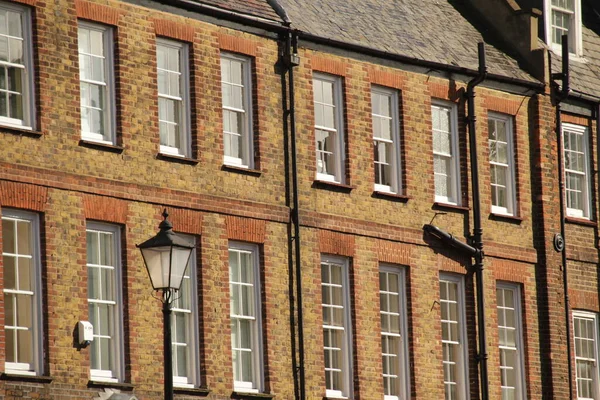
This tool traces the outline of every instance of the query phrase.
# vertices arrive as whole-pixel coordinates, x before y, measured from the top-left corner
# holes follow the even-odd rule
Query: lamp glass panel
[[[162,246],[164,247],[147,248],[141,249],[152,284],[155,289],[167,288],[169,284],[169,260],[170,246]]]
[[[172,255],[171,272],[171,282],[170,287],[177,289],[180,288],[189,259],[192,249],[187,248],[173,247]]]

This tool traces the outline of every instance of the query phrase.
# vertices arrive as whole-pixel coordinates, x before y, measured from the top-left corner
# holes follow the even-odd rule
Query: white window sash
[[[499,345],[499,350],[507,350],[515,352],[515,395],[514,400],[526,400],[526,392],[525,368],[524,359],[524,353],[523,322],[521,296],[521,287],[517,284],[506,282],[497,282],[496,286],[497,290],[501,290],[507,292],[512,292],[513,299],[514,303],[513,308],[514,321],[510,322],[514,324],[513,329],[515,337],[515,346],[509,346]],[[512,309],[505,304],[501,306],[497,304],[497,313],[501,309]],[[501,328],[506,329],[511,328],[505,320],[505,325]],[[507,367],[500,365],[501,370]],[[500,333],[500,325],[498,328]]]
[[[584,378],[579,376],[577,368],[575,370],[576,375],[577,399],[584,400],[596,398],[600,395],[600,379],[598,365],[599,354],[598,343],[598,314],[590,312],[577,310],[572,312],[573,333],[574,341],[573,345],[574,347],[573,356],[575,360],[575,366],[577,367],[577,363],[579,361],[588,362],[593,361],[594,364],[591,378]],[[593,354],[594,358],[592,360],[588,357],[581,357],[577,355],[577,350],[576,341],[578,337],[575,334],[575,321],[578,319],[592,321],[593,326],[592,339],[594,341]],[[592,393],[590,397],[580,397],[579,394],[581,380],[590,381]],[[589,337],[580,336],[579,338],[590,340]]]
[[[31,257],[21,257],[31,259],[31,276],[34,282],[31,282],[33,290],[2,289],[4,293],[21,294],[32,296],[32,313],[31,328],[24,328],[20,326],[13,326],[5,325],[5,335],[7,330],[21,330],[30,329],[32,333],[32,350],[33,358],[32,363],[4,362],[5,373],[10,374],[30,375],[33,376],[42,374],[43,340],[43,334],[42,330],[43,324],[42,303],[40,294],[42,289],[41,274],[40,239],[39,216],[35,213],[5,208],[2,209],[2,220],[13,221],[26,221],[30,223],[31,231],[31,249],[32,253]],[[8,253],[3,252],[3,255],[8,255]]]
[[[516,215],[516,211],[517,207],[516,202],[516,182],[515,161],[514,140],[513,121],[510,115],[495,113],[489,113],[488,117],[490,121],[495,121],[496,123],[504,123],[506,132],[507,156],[507,164],[490,160],[490,165],[498,166],[505,169],[506,189],[506,197],[505,201],[508,207],[504,207],[492,204],[491,209],[492,213],[507,215]],[[491,183],[491,189],[492,191],[500,185],[498,184]],[[493,141],[504,143],[497,139]],[[492,140],[488,139],[488,143]]]
[[[562,130],[563,160],[565,183],[565,206],[567,211],[567,215],[572,217],[590,219],[590,205],[591,201],[590,196],[590,161],[589,144],[588,140],[589,132],[588,128],[584,126],[567,123],[562,123]],[[578,153],[574,150],[566,150],[565,143],[566,137],[565,133],[578,135],[582,135],[582,149],[584,161],[584,171],[572,170],[567,168],[565,157],[567,151],[571,153]],[[583,177],[583,186],[581,189],[582,203],[582,209],[568,207],[568,194],[571,192],[579,192],[579,191],[569,187],[569,181],[566,179],[569,174],[579,175]]]
[[[399,396],[393,395],[384,395],[384,400],[397,400],[410,398],[410,381],[408,353],[408,341],[405,339],[408,337],[406,289],[405,268],[382,263],[378,272],[390,274],[397,279],[398,287],[398,294],[399,325],[400,331],[398,334],[390,332],[384,332],[382,327],[381,335],[383,336],[400,338],[400,345],[398,349],[398,354],[393,354],[396,359],[396,366],[398,373],[396,377],[399,381]],[[394,293],[396,292],[383,291],[380,286],[380,299],[382,294]],[[381,311],[381,313],[386,315],[391,313]],[[390,354],[382,351],[382,355]]]
[[[315,141],[315,155],[317,168],[316,177],[317,180],[345,184],[344,162],[345,164],[345,144],[343,118],[343,105],[342,82],[341,77],[319,73],[314,73],[313,78],[313,88],[315,82],[327,82],[333,84],[333,96],[332,98],[333,104],[329,104],[316,101],[313,95],[314,109],[319,104],[324,106],[333,108],[335,127],[320,126],[315,123],[314,127]],[[333,169],[335,170],[330,173],[324,173],[318,172],[318,164],[320,160],[319,154],[325,151],[318,151],[317,139],[316,135],[318,130],[329,132],[333,135],[333,149],[328,150],[333,158]]]
[[[81,133],[82,139],[99,143],[113,145],[116,143],[115,134],[116,136],[116,123],[115,119],[116,113],[115,98],[114,57],[112,49],[113,45],[113,30],[111,27],[79,20],[78,23],[78,29],[84,29],[102,33],[104,44],[102,56],[92,55],[94,57],[103,59],[104,77],[104,81],[102,82],[81,78],[81,68],[80,71],[80,83],[92,84],[105,87],[105,92],[104,103],[99,107],[103,112],[104,131],[102,134],[94,132],[89,132],[83,131],[83,125]],[[88,55],[88,53],[78,51],[78,55]]]
[[[570,56],[576,58],[583,56],[582,35],[581,0],[574,0],[574,9],[571,10],[552,5],[551,0],[545,0],[545,24],[546,42],[550,47],[552,51],[559,55],[562,54],[562,49],[560,44],[554,42],[554,32],[555,26],[553,22],[553,15],[554,11],[564,14],[570,15],[570,26],[568,27],[569,47]]]
[[[223,111],[228,111],[242,114],[242,121],[241,132],[237,132],[241,138],[241,143],[242,149],[241,153],[242,157],[236,157],[225,153],[225,145],[224,147],[223,160],[224,164],[244,168],[254,168],[254,151],[253,112],[252,91],[253,93],[252,78],[252,62],[250,58],[231,53],[221,52],[221,60],[225,60],[238,62],[242,64],[242,69],[241,84],[237,84],[233,82],[221,80],[221,85],[226,84],[232,86],[244,87],[241,102],[244,107],[243,109],[239,109],[222,104]],[[228,140],[224,137],[233,133],[223,130],[223,140]]]
[[[379,118],[391,121],[391,139],[388,139],[376,136],[374,126],[373,129],[373,139],[375,143],[383,142],[392,145],[392,155],[391,160],[387,160],[391,174],[390,179],[391,185],[386,185],[375,182],[374,187],[375,191],[394,193],[400,193],[402,184],[401,179],[400,160],[399,115],[398,111],[399,107],[398,91],[380,86],[372,86],[371,91],[371,98],[373,102],[373,95],[375,94],[386,97],[390,99],[390,116],[380,115],[372,112],[372,119],[373,123]],[[381,163],[375,162],[374,168],[378,168]]]
[[[468,370],[468,348],[466,344],[467,333],[466,328],[465,290],[464,277],[459,275],[443,273],[440,273],[440,285],[444,282],[452,283],[457,285],[457,294],[456,301],[458,310],[456,322],[459,326],[457,330],[459,336],[458,341],[450,340],[442,340],[443,345],[446,343],[459,346],[458,357],[454,362],[448,362],[444,360],[443,364],[451,363],[456,365],[456,382],[452,383],[457,387],[458,398],[469,400],[470,395],[469,391]],[[445,302],[440,293],[440,304]],[[444,380],[444,384],[449,383]],[[447,300],[453,302],[455,301]]]
[[[247,253],[251,254],[253,286],[253,303],[254,316],[241,316],[233,314],[233,310],[231,310],[230,317],[232,321],[236,320],[249,320],[253,322],[250,325],[252,364],[253,372],[252,370],[253,382],[234,380],[234,391],[257,393],[264,391],[264,368],[262,340],[261,294],[261,288],[258,246],[247,243],[237,242],[229,242],[229,252],[233,252],[237,254],[243,253]],[[230,289],[233,284],[238,286],[244,283],[232,280],[230,275]],[[232,347],[232,351],[240,350],[245,351],[248,349]],[[234,369],[237,366],[233,365]]]
[[[161,93],[158,89],[158,98],[176,101],[180,104],[178,117],[176,116],[178,123],[179,147],[160,144],[160,152],[168,155],[180,157],[187,157],[191,156],[191,114],[189,78],[189,49],[187,44],[162,38],[158,38],[156,44],[157,48],[160,46],[170,49],[176,49],[179,54],[179,71],[160,68],[157,67],[157,70],[165,71],[169,74],[179,74],[179,90],[180,96],[176,96],[164,93]],[[159,111],[159,125],[162,121],[171,125],[171,121],[160,119],[160,108]]]
[[[336,306],[332,304],[326,304],[322,302],[322,307],[343,309],[343,326],[335,326],[323,323],[323,333],[331,331],[341,331],[343,336],[340,345],[340,350],[342,354],[342,362],[339,369],[325,366],[324,373],[331,371],[341,371],[342,381],[342,390],[337,390],[326,388],[326,396],[336,398],[352,398],[353,368],[352,343],[351,315],[350,304],[349,262],[348,258],[326,255],[322,255],[321,260],[321,269],[329,265],[335,265],[341,267],[341,284],[331,283],[322,283],[322,286],[329,287],[342,287],[342,299],[343,303],[342,307]],[[329,347],[324,347],[324,349],[338,349]]]
[[[199,361],[197,345],[199,336],[198,327],[197,295],[196,270],[197,272],[196,253],[194,249],[185,273],[184,279],[189,279],[189,285],[185,287],[189,292],[187,302],[191,308],[188,309],[184,308],[172,307],[173,314],[172,318],[175,318],[175,314],[184,314],[187,321],[185,336],[186,342],[182,343],[176,341],[176,336],[172,335],[172,345],[179,347],[186,347],[187,376],[173,376],[173,382],[175,387],[189,388],[197,386],[200,382],[199,371]],[[196,237],[189,235],[179,234],[194,243],[197,241]],[[179,297],[186,295],[183,289],[178,292]],[[175,359],[172,364],[175,365]],[[175,353],[172,354],[175,358]]]
[[[88,222],[86,228],[86,237],[88,232],[102,234],[110,233],[112,236],[113,255],[114,265],[109,266],[105,265],[99,266],[86,262],[86,268],[89,274],[89,268],[98,269],[105,269],[112,270],[112,286],[114,291],[112,295],[113,300],[107,300],[88,298],[88,304],[106,305],[111,307],[109,314],[109,318],[111,318],[112,329],[108,335],[93,334],[95,338],[107,338],[111,340],[109,344],[112,357],[112,363],[109,370],[90,368],[90,376],[92,380],[111,382],[119,382],[123,379],[124,363],[123,355],[124,355],[122,310],[122,293],[121,258],[120,227],[113,225],[104,223]],[[92,316],[90,314],[90,319],[93,325],[94,323]],[[85,246],[90,246],[87,242]],[[99,247],[97,251],[101,251]]]
[[[449,133],[450,137],[450,146],[451,154],[433,150],[433,156],[448,159],[450,159],[450,169],[445,176],[450,176],[450,185],[447,189],[447,195],[441,195],[435,194],[435,201],[455,205],[461,205],[460,174],[458,138],[457,106],[453,103],[437,100],[433,100],[431,113],[432,123],[433,125],[433,113],[437,110],[447,111],[450,119],[450,132],[439,131],[443,133]],[[432,127],[432,135],[437,130]]]
[[[31,13],[29,8],[16,4],[2,2],[0,5],[0,10],[9,11],[21,14],[22,18],[22,38],[17,38],[22,40],[23,50],[23,64],[17,64],[4,61],[0,61],[0,66],[15,67],[23,69],[22,95],[23,119],[13,118],[5,116],[0,116],[0,125],[18,128],[24,130],[31,130],[35,129],[35,114],[36,112],[34,94],[33,47],[32,42],[32,32]],[[5,94],[8,90],[3,92]],[[9,106],[7,101],[7,107]]]

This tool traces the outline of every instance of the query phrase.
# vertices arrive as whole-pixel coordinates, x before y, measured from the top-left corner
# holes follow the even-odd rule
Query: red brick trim
[[[37,1],[38,0],[11,0],[14,2],[24,4],[31,6],[35,6]]]
[[[441,254],[437,254],[437,262],[439,271],[446,272],[452,272],[457,273],[463,275],[467,273],[468,260],[466,258],[461,261],[452,259],[445,256]]]
[[[380,70],[373,67],[369,67],[368,72],[368,77],[371,83],[388,87],[399,89],[403,89],[404,85],[404,77],[399,74]]]
[[[257,53],[258,43],[252,40],[236,36],[219,33],[218,38],[219,46],[221,50],[229,51],[243,54],[251,56],[256,57]]]
[[[118,9],[107,6],[89,2],[82,0],[75,0],[75,4],[77,17],[110,25],[118,25],[119,18],[120,14]]]
[[[172,223],[174,231],[190,234],[197,235],[202,235],[203,213],[194,210],[174,208],[167,207],[167,211],[169,214],[168,220]],[[160,214],[164,210],[164,206],[159,210]]]
[[[494,259],[491,264],[492,264],[492,269],[493,275],[495,280],[514,282],[525,284],[525,282],[528,278],[526,269],[526,265],[517,262],[506,260],[502,260]]]
[[[600,307],[597,292],[588,292],[575,289],[569,289],[570,306],[573,309],[587,310],[596,312],[600,311]]]
[[[378,241],[378,260],[382,262],[406,265],[410,264],[411,247],[405,244],[386,241]]]
[[[45,210],[48,198],[48,191],[46,187],[37,186],[23,183],[3,181],[0,184],[0,205],[3,207],[10,207],[41,212]]]
[[[323,72],[341,76],[345,76],[347,66],[346,62],[335,60],[330,59],[332,58],[316,55],[318,56],[312,56],[311,63],[313,71]]]
[[[489,111],[493,111],[514,116],[517,115],[520,108],[522,104],[522,102],[496,97],[489,96],[484,97],[484,105]]]
[[[570,123],[587,127],[589,127],[591,122],[590,118],[589,118],[578,116],[562,113],[561,116],[561,121],[563,122]]]
[[[266,235],[266,221],[262,220],[244,218],[232,216],[227,216],[226,219],[227,235],[228,239],[256,243],[264,243]]]
[[[188,42],[193,42],[194,34],[194,27],[183,23],[177,22],[161,19],[153,19],[154,28],[156,36],[161,36]]]
[[[354,236],[326,230],[319,230],[319,252],[328,254],[345,256],[350,257],[354,257],[355,249],[355,240]]]
[[[456,101],[458,98],[458,91],[456,86],[450,84],[450,82],[443,84],[435,82],[428,82],[427,84],[429,89],[430,97],[450,101]]]
[[[125,224],[127,219],[128,205],[126,201],[115,198],[85,194],[83,196],[83,201],[85,218],[95,220],[110,222],[114,223]]]
[[[251,201],[244,201],[227,197],[216,196],[180,190],[161,188],[143,184],[125,183],[109,179],[86,177],[54,169],[46,169],[9,163],[0,161],[0,180],[17,181],[58,189],[69,190],[84,193],[116,197],[132,201],[147,202],[158,204],[170,204],[174,207],[194,209],[228,215],[234,215],[285,223],[289,222],[289,208],[284,206]]]
[[[537,254],[534,248],[526,247],[519,247],[490,241],[484,244],[486,255],[500,259],[509,259],[523,262],[533,264],[537,263]]]

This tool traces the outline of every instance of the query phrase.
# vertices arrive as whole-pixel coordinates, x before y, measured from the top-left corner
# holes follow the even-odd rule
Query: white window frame
[[[244,253],[250,253],[252,258],[253,268],[252,274],[253,281],[252,286],[254,319],[242,316],[237,316],[233,315],[233,306],[230,309],[230,316],[232,325],[237,320],[241,319],[251,320],[251,324],[250,328],[252,337],[250,341],[252,357],[252,381],[243,381],[235,380],[235,372],[234,373],[234,391],[241,392],[259,393],[264,391],[264,373],[262,319],[262,308],[259,251],[258,245],[240,242],[229,241],[229,253],[231,257],[231,252]],[[234,328],[232,327],[232,366],[234,371],[236,367],[234,355],[235,347],[233,342],[234,334]],[[231,305],[233,305],[233,297],[231,294],[233,290],[231,276],[232,271],[230,264],[229,269],[230,297]],[[250,286],[247,284],[239,286]],[[242,300],[242,296],[240,296],[240,301]]]
[[[198,302],[197,279],[197,253],[194,248],[183,278],[181,289],[176,293],[176,297],[172,304],[172,315],[171,319],[172,331],[173,382],[175,387],[188,388],[192,388],[198,386],[200,382],[199,371],[199,352],[198,345],[199,341],[198,320]],[[178,365],[177,360],[178,356],[177,351],[177,347],[185,347],[187,375],[183,376],[177,376]],[[185,320],[185,340],[181,342],[177,340],[177,315],[182,315]],[[191,243],[197,243],[197,238],[191,235],[187,235],[178,233],[178,235],[185,238]],[[179,307],[184,306],[187,301],[188,307]],[[179,301],[185,298],[183,304]]]
[[[460,156],[459,149],[457,105],[451,102],[433,99],[431,105],[432,136],[434,136],[436,131],[443,133],[447,133],[435,128],[433,125],[434,118],[433,117],[435,110],[448,110],[449,116],[450,132],[447,132],[450,136],[450,148],[451,154],[439,152],[433,148],[434,176],[434,189],[435,187],[435,161],[436,157],[442,157],[445,159],[450,159],[450,171],[448,171],[451,175],[447,195],[443,196],[435,194],[435,202],[444,203],[455,205],[461,205],[460,164]],[[432,138],[432,143],[435,141]]]
[[[110,350],[112,353],[112,364],[110,370],[98,369],[93,369],[90,364],[90,379],[95,381],[116,382],[122,382],[124,374],[123,312],[122,285],[122,274],[121,231],[119,226],[104,223],[88,221],[86,225],[86,250],[88,245],[87,240],[87,233],[92,232],[107,233],[112,234],[113,240],[113,255],[114,259],[112,287],[114,291],[113,295],[114,301],[98,299],[91,299],[88,292],[88,308],[90,303],[107,304],[114,304],[113,315],[111,321],[112,325],[112,329],[110,333]],[[92,315],[89,315],[89,320],[94,327],[93,338],[99,337],[96,332],[95,321]],[[86,268],[89,280],[90,266],[96,264],[91,264],[86,261]],[[92,356],[92,349],[90,349],[90,363]]]
[[[314,112],[315,128],[314,132],[315,136],[316,180],[345,184],[345,130],[343,118],[344,110],[342,86],[342,77],[320,73],[313,73],[313,92]],[[326,82],[333,85],[332,98],[332,104],[316,101],[316,92],[315,87],[318,82]],[[329,127],[318,124],[317,117],[317,106],[332,107],[334,116],[334,127]],[[336,136],[333,139],[333,148],[331,151],[323,150],[319,150],[319,144],[317,131],[325,131]],[[328,152],[333,159],[333,173],[325,173],[319,172],[319,163],[325,163],[318,154]]]
[[[571,14],[570,21],[570,26],[567,33],[569,37],[569,54],[576,56],[583,56],[582,35],[582,15],[581,0],[573,0],[574,4],[574,10],[568,10],[568,9],[552,5],[552,0],[545,0],[545,25],[546,41],[551,50],[560,56],[562,53],[562,47],[560,43],[555,43],[553,40],[553,17],[552,15],[554,11],[560,12],[566,14]]]
[[[163,139],[161,135],[160,152],[169,155],[184,157],[190,157],[191,151],[190,109],[189,66],[189,46],[185,43],[175,41],[162,38],[157,38],[156,42],[157,52],[157,76],[162,70],[169,77],[173,75],[178,75],[179,96],[167,94],[161,94],[159,85],[157,79],[159,111],[159,136],[160,134],[160,126],[163,122],[168,125],[175,125],[178,130],[179,147],[162,144]],[[158,60],[158,47],[177,50],[179,57],[179,71],[160,68]],[[178,123],[161,118],[161,109],[160,105],[161,99],[179,103],[179,115],[174,117]],[[169,86],[171,82],[168,78]]]
[[[574,350],[573,354],[575,365],[577,396],[577,400],[585,400],[598,399],[600,396],[600,379],[598,365],[599,356],[598,345],[598,327],[599,329],[598,313],[576,310],[572,311],[573,333],[573,342]],[[582,337],[576,336],[576,331],[575,327],[576,319],[581,319],[586,320],[592,323],[594,331],[593,336],[594,341],[592,350],[594,358],[593,360],[587,357],[579,357],[577,354],[577,348],[582,349],[582,342],[578,347],[578,342]],[[592,376],[588,378],[579,377],[579,370],[577,366],[578,361],[585,362],[593,361]],[[580,397],[580,381],[585,380],[583,379],[591,381],[592,397]]]
[[[456,399],[464,399],[468,400],[470,396],[469,390],[468,357],[468,349],[466,323],[466,316],[465,287],[464,276],[445,273],[440,273],[440,314],[442,326],[442,351],[444,354],[444,344],[450,344],[459,346],[456,356],[456,369],[455,373],[456,379],[457,396]],[[457,320],[448,320],[443,317],[444,313],[442,308],[448,303],[454,302],[452,299],[442,299],[442,285],[446,283],[456,285],[457,289],[457,296],[456,301],[458,309],[457,312]],[[454,323],[458,324],[457,334],[459,335],[458,340],[448,340],[444,339],[443,330],[443,323]],[[445,353],[443,356],[443,367],[444,387],[452,383],[446,381],[446,376],[445,372],[446,364],[452,364],[446,361]],[[446,393],[446,399],[455,400],[454,398],[450,397]]]
[[[21,19],[22,23],[21,30],[22,39],[23,59],[23,64],[17,64],[6,61],[0,61],[0,66],[13,67],[23,69],[22,88],[22,97],[23,119],[13,118],[6,116],[0,116],[0,125],[5,126],[28,130],[35,130],[35,114],[36,110],[35,103],[34,71],[33,56],[31,10],[27,7],[12,3],[0,2],[0,12],[13,12],[21,14]],[[17,39],[17,37],[9,36],[10,38]],[[9,107],[7,99],[7,109]]]
[[[89,80],[85,80],[81,78],[81,64],[79,72],[80,86],[81,88],[81,83],[101,86],[105,86],[106,94],[102,109],[104,117],[104,133],[100,134],[92,132],[87,132],[83,131],[83,123],[81,127],[81,135],[83,140],[112,145],[116,145],[116,118],[115,91],[114,58],[113,50],[114,40],[114,32],[112,27],[80,20],[78,22],[78,30],[83,29],[91,30],[102,33],[104,42],[103,53],[104,61],[103,65],[104,69],[104,82]],[[83,107],[81,107],[81,116],[83,116]],[[81,52],[78,52],[81,58]]]
[[[385,383],[385,368],[383,376],[384,380],[384,400],[406,400],[410,398],[410,379],[408,353],[409,349],[408,344],[407,313],[405,267],[397,267],[387,264],[381,264],[379,272],[380,276],[380,306],[382,345],[382,359],[396,360],[394,363],[398,372],[398,376],[387,376],[390,378],[397,379],[396,390],[399,395],[389,395]],[[399,353],[384,353],[383,342],[385,337],[397,337],[401,342],[397,349]],[[398,287],[398,293],[382,288],[382,273],[387,276],[386,285],[390,279],[395,279]],[[398,319],[398,324],[399,332],[385,331],[384,325],[389,327],[390,323],[384,324],[384,319],[396,316]],[[391,311],[392,308],[387,303],[385,312],[382,303],[384,299],[388,302],[392,301],[396,297],[396,306],[399,311],[398,313]]]
[[[399,125],[399,98],[398,91],[393,89],[374,85],[371,88],[372,117],[373,131],[374,156],[378,152],[377,143],[384,143],[391,146],[390,153],[385,156],[389,158],[388,163],[390,185],[377,183],[377,170],[382,163],[374,160],[375,177],[374,190],[376,191],[394,193],[400,193],[402,185],[401,178],[401,161],[400,148]],[[383,96],[389,99],[388,103],[390,108],[388,111],[390,115],[379,115],[374,112],[375,108],[374,104],[375,96]],[[390,139],[376,137],[375,128],[377,122],[383,124],[385,120],[389,121],[390,127]]]
[[[224,105],[224,96],[223,97],[223,138],[224,164],[244,168],[254,169],[254,143],[253,120],[253,106],[252,97],[253,93],[252,78],[252,58],[236,54],[225,52],[221,52],[221,79],[222,91],[225,84],[236,85],[224,80],[222,63],[225,60],[240,62],[243,68],[241,78],[243,88],[242,99],[242,108],[236,108]],[[225,153],[226,146],[225,145],[226,135],[238,133],[225,131],[225,111],[242,114],[241,134],[242,158],[232,156]]]
[[[32,263],[30,272],[32,281],[30,283],[32,290],[7,289],[5,286],[3,290],[4,295],[11,293],[17,295],[26,295],[32,297],[32,313],[30,322],[32,334],[31,345],[33,358],[31,363],[9,362],[5,361],[5,373],[9,374],[28,375],[42,375],[43,361],[43,334],[42,329],[43,325],[41,267],[41,263],[39,215],[35,213],[18,210],[2,208],[2,221],[24,221],[31,224],[31,255],[19,255],[15,253],[7,253],[3,247],[3,257],[12,256],[16,258],[30,258]],[[18,326],[11,327],[15,332],[19,330],[27,330]],[[5,325],[5,335],[8,335],[7,330],[7,325]],[[3,243],[7,244],[7,239],[3,237]],[[18,238],[15,238],[15,245],[17,245]],[[6,317],[8,313],[5,309],[4,313]],[[7,275],[5,270],[4,274],[5,280]],[[17,315],[16,310],[13,315]],[[5,324],[7,320],[5,317]]]
[[[494,124],[501,123],[505,123],[506,139],[507,164],[491,160],[491,149],[490,152],[490,157],[489,161],[490,165],[491,203],[491,212],[499,214],[512,215],[516,215],[516,190],[515,167],[514,137],[513,124],[513,117],[509,115],[491,112],[488,115],[488,142],[490,149],[492,142],[502,142],[497,138],[492,140],[490,136],[490,124],[493,120]],[[506,198],[504,199],[507,207],[498,206],[493,204],[493,192],[496,186],[500,186],[498,183],[494,184],[492,174],[492,165],[505,170],[506,189]]]
[[[326,299],[322,297],[322,306],[324,315],[326,307],[333,309],[343,309],[342,315],[343,321],[341,325],[332,325],[326,324],[325,318],[323,321],[324,351],[340,351],[342,359],[339,370],[335,368],[328,367],[324,358],[324,374],[339,372],[342,378],[341,389],[326,388],[326,397],[331,398],[341,398],[343,399],[352,398],[353,386],[353,368],[352,333],[349,270],[349,261],[347,258],[328,255],[321,255],[321,276],[323,276],[323,269],[327,266],[334,265],[341,268],[341,284],[326,283],[321,282],[322,290],[322,294],[328,286],[332,291],[336,287],[341,287],[342,295],[341,297],[342,305],[338,305],[325,303]],[[329,332],[334,330],[342,331],[341,348],[330,347],[326,347],[325,335]]]
[[[591,198],[590,161],[589,138],[589,129],[584,126],[567,123],[562,123],[561,128],[562,132],[564,176],[565,186],[565,191],[563,195],[565,196],[565,205],[567,212],[567,216],[578,218],[590,219]],[[583,155],[583,172],[567,168],[566,157],[566,141],[565,132],[568,132],[569,134],[582,135]],[[569,187],[569,174],[573,174],[583,176],[583,187],[581,190],[582,194],[583,209],[569,207],[569,192],[577,190]],[[569,150],[575,153],[577,151]]]
[[[513,307],[509,307],[505,302],[501,306],[497,300],[498,327],[499,337],[500,365],[501,383],[504,372],[510,373],[511,367],[503,364],[502,351],[512,351],[515,355],[515,375],[514,379],[515,383],[514,392],[514,397],[507,397],[507,399],[522,400],[527,399],[526,390],[523,331],[522,314],[521,291],[520,285],[507,282],[497,282],[496,287],[497,299],[500,291],[512,293],[513,301]],[[502,345],[502,332],[506,333],[511,330],[514,332],[515,346]],[[514,317],[511,327],[505,318],[512,313]],[[510,387],[501,386],[503,400],[504,398],[504,389],[510,390]],[[503,318],[505,325],[500,325]],[[503,302],[505,301],[503,296]]]

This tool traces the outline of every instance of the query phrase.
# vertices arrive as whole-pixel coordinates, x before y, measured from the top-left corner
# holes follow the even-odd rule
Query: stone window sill
[[[79,144],[80,146],[99,150],[102,150],[119,154],[123,152],[124,148],[121,146],[114,145],[105,143],[97,142],[81,139],[80,138]]]
[[[0,376],[0,380],[9,381],[29,382],[33,383],[50,384],[53,380],[53,378],[49,376],[25,375],[16,374],[8,373],[2,373]]]
[[[240,167],[228,164],[223,164],[221,168],[223,171],[227,171],[252,176],[260,177],[262,173],[260,170],[253,169],[249,168]]]
[[[350,185],[334,182],[319,180],[315,180],[313,183],[313,187],[316,188],[328,190],[338,192],[346,193],[350,193],[355,187]]]

